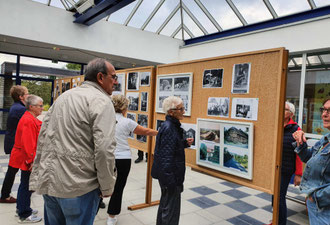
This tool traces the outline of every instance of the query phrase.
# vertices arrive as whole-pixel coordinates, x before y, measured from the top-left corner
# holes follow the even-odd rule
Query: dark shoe
[[[99,205],[99,209],[100,208],[104,209],[106,206],[104,202],[102,200]]]
[[[0,199],[0,203],[16,203],[16,198],[15,198],[11,196],[8,198],[4,199]]]
[[[139,159],[138,157],[135,161],[135,163],[139,163],[140,162],[144,160],[140,158]]]

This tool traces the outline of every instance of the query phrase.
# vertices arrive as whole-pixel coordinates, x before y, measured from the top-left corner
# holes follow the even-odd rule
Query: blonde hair
[[[16,102],[20,101],[20,97],[24,96],[27,92],[28,94],[28,89],[24,86],[19,85],[15,85],[11,87],[10,92],[11,97],[13,98],[15,102]]]
[[[123,95],[120,94],[118,95],[111,96],[112,100],[115,110],[116,113],[121,113],[127,109],[128,108],[129,100]]]

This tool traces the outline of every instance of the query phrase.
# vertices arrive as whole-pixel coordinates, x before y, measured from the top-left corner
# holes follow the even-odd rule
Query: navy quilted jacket
[[[162,186],[172,188],[183,185],[185,174],[185,155],[184,148],[188,146],[187,141],[183,139],[183,130],[181,127],[181,123],[176,118],[166,115],[166,121],[162,125],[156,138],[156,143],[154,156],[154,160],[152,168],[151,174],[153,178],[158,179]]]

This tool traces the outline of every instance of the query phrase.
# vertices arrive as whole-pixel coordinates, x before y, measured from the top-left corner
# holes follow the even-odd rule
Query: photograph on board
[[[147,111],[148,107],[148,92],[141,92],[141,99],[140,97],[141,101],[140,105],[141,109],[139,110],[143,111]]]
[[[147,128],[148,126],[148,116],[143,114],[138,114],[138,119],[137,123],[142,126]],[[147,142],[147,136],[143,135],[135,135],[137,136],[137,140],[141,142]]]
[[[229,115],[229,98],[223,97],[224,98],[214,97],[209,97],[208,100],[208,104],[207,115],[210,116],[228,117]]]
[[[251,67],[251,63],[244,63],[242,64],[235,64],[233,69],[232,82],[232,93],[235,94],[244,94],[249,93],[250,73]]]
[[[139,90],[139,81],[138,72],[130,72],[129,74],[128,72],[127,79],[127,90],[132,90],[130,91]]]
[[[118,78],[117,77],[118,84],[116,85],[114,85],[114,92],[113,90],[112,95],[116,95],[120,94],[124,95],[125,93],[125,73],[118,73],[120,74],[116,74]]]
[[[223,69],[206,69],[208,70],[204,70],[203,77],[203,88],[220,88],[222,87],[223,77]]]
[[[139,99],[139,92],[128,92],[127,91],[126,96],[129,100],[128,110],[134,111],[138,111]]]
[[[139,73],[140,81],[140,86],[150,86],[150,77],[151,73],[149,72],[141,72]]]

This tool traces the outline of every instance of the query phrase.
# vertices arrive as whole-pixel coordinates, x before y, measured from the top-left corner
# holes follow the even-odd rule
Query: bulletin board
[[[81,76],[75,76],[71,78],[71,84],[72,84],[71,88],[73,88],[81,85],[84,81],[84,77],[86,76],[83,75],[79,75]]]
[[[69,78],[57,79],[54,82],[54,101],[64,92],[72,88],[72,79],[71,77],[67,77]]]
[[[133,68],[122,70],[116,70],[116,74],[125,74],[125,80],[124,78],[125,85],[122,86],[125,87],[125,93],[126,97],[133,96],[133,97],[138,96],[138,103],[133,106],[128,108],[127,114],[135,116],[135,121],[139,123],[146,118],[148,122],[147,125],[148,129],[153,127],[154,90],[155,84],[155,68],[152,66],[145,67]],[[152,137],[144,137],[133,134],[133,138],[128,138],[128,142],[131,148],[134,148],[148,153],[148,148],[151,148]],[[134,84],[136,88],[132,88],[128,83],[131,82],[128,77],[138,75],[138,80]],[[145,99],[145,95],[147,95],[147,104],[144,103],[142,104],[141,98]],[[145,77],[149,74],[149,79]]]
[[[212,58],[184,62],[162,65],[157,66],[156,78],[169,74],[193,73],[193,83],[191,99],[191,116],[185,116],[181,123],[197,124],[199,118],[206,119],[237,122],[246,122],[251,123],[253,130],[253,174],[251,179],[246,179],[203,166],[196,164],[196,149],[186,149],[186,164],[196,170],[204,173],[272,194],[278,191],[276,187],[279,181],[279,177],[283,129],[283,116],[284,109],[288,52],[283,48],[272,49],[245,53]],[[247,98],[257,100],[257,108],[253,115],[248,116],[243,113],[236,112],[232,118],[233,111],[242,109],[238,108],[237,99],[244,99]],[[221,98],[223,102],[228,101],[229,105],[228,111],[218,112],[218,116],[212,115],[212,109],[208,99],[212,97]],[[249,72],[249,80],[245,84],[240,86],[233,82],[234,79],[239,81],[239,76],[234,75],[233,71],[239,69],[240,67]],[[157,120],[164,120],[166,116],[162,113],[155,112],[153,128],[157,126]],[[218,80],[214,77],[219,77],[222,73],[222,81]],[[236,108],[232,108],[234,99]],[[251,104],[251,108],[255,110],[255,105]],[[213,81],[211,78],[210,73],[213,74]],[[241,64],[241,66],[234,66]]]

